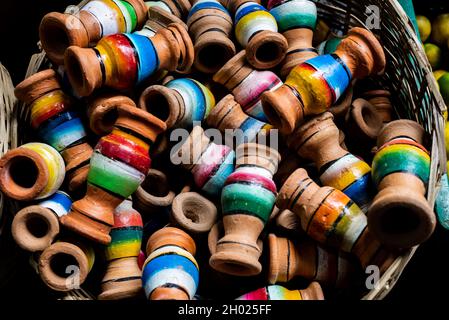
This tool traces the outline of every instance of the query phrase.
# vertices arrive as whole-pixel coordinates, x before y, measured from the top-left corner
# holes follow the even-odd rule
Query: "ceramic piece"
[[[282,286],[278,285],[270,285],[245,294],[236,300],[259,300],[263,301],[272,300],[324,300],[324,296],[320,285],[316,282],[312,282],[306,289],[300,290],[290,290]]]

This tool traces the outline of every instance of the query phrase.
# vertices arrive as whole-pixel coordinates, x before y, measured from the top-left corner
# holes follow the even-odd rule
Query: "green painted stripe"
[[[122,3],[126,8],[131,18],[132,26],[132,30],[131,32],[135,30],[137,26],[137,15],[134,9],[131,4],[130,4],[126,1],[121,1]]]

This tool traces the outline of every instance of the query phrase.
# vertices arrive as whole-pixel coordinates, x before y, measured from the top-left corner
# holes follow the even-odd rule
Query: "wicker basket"
[[[371,13],[367,11],[367,6],[375,6],[379,8],[380,29],[371,29],[381,40],[384,47],[387,59],[387,66],[385,74],[382,78],[378,79],[381,86],[395,93],[392,97],[393,107],[399,118],[406,118],[418,121],[432,137],[431,154],[431,170],[427,198],[429,202],[433,207],[439,187],[440,181],[446,167],[446,156],[444,140],[444,122],[443,113],[446,108],[438,89],[422,46],[413,29],[413,25],[398,2],[394,0],[314,0],[317,5],[319,17],[325,20],[334,32],[347,33],[348,29],[355,26],[367,27],[366,22]],[[14,147],[23,138],[17,130],[18,125],[26,125],[28,116],[27,110],[23,105],[17,104],[17,110],[12,110],[15,100],[10,89],[3,87],[5,97],[8,97],[0,107],[1,123],[1,152],[5,152],[9,146]],[[377,286],[362,298],[366,300],[382,299],[388,294],[399,278],[402,272],[416,251],[417,246],[406,251],[402,256],[398,257],[381,278]],[[45,60],[45,55],[41,53],[33,56],[28,69],[27,76],[36,72]],[[90,294],[75,292],[68,294],[64,299],[91,299]],[[12,85],[2,82],[5,87]]]

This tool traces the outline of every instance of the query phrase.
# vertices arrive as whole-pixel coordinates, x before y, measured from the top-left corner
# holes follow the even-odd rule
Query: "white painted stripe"
[[[338,176],[340,175],[342,170],[352,167],[355,164],[361,161],[361,160],[351,154],[348,154],[338,160],[334,163],[321,175],[320,179],[324,185],[326,180],[327,181],[333,180]]]
[[[196,292],[196,285],[194,279],[186,272],[180,269],[165,269],[156,273],[144,284],[144,288],[147,296],[155,289],[169,283],[175,284],[182,288],[189,294],[189,298],[192,299]]]
[[[367,219],[365,215],[363,214],[359,214],[352,217],[350,225],[345,234],[343,238],[341,249],[343,251],[347,252],[351,252],[353,246],[355,242],[363,231],[367,225]]]
[[[102,36],[110,35],[120,33],[118,22],[117,11],[110,7],[102,1],[93,0],[89,2],[84,6],[82,10],[86,10],[95,16],[101,24],[103,28],[103,32]]]
[[[245,173],[257,175],[262,176],[269,179],[272,179],[272,176],[270,171],[265,168],[259,167],[239,167],[234,171],[240,173]],[[240,163],[238,163],[238,165],[243,165]]]

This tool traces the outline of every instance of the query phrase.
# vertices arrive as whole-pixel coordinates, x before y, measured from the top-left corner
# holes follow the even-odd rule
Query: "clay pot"
[[[101,138],[95,147],[88,176],[88,186],[86,196],[82,199],[74,203],[69,214],[61,218],[61,223],[70,229],[94,241],[104,244],[109,244],[111,240],[109,232],[114,223],[114,210],[121,202],[135,192],[138,187],[143,181],[151,165],[149,154],[150,144],[156,140],[157,135],[166,130],[165,124],[160,120],[140,109],[119,105],[117,109],[118,115],[114,128],[110,134]]]
[[[276,20],[279,30],[287,40],[288,44],[288,49],[280,71],[281,77],[284,79],[294,67],[309,59],[316,57],[318,55],[317,50],[312,46],[313,33],[316,25],[317,15],[317,10],[315,5],[312,1],[304,0],[290,0],[286,1],[278,0],[268,0],[267,8]]]
[[[392,119],[392,107],[390,99],[391,93],[386,90],[372,90],[364,93],[363,96],[368,102],[372,104],[377,111],[378,115],[382,118],[383,123],[389,123]]]
[[[181,193],[176,196],[173,201],[171,213],[171,220],[174,225],[178,226],[190,234],[199,234],[209,232],[217,219],[217,208],[213,203],[206,198],[195,192],[184,192],[186,193]]]
[[[56,149],[44,143],[28,143],[9,151],[0,159],[0,189],[6,197],[21,201],[27,201],[43,199],[48,197],[56,192],[62,184],[65,176],[65,167],[63,159]]]
[[[177,127],[181,128],[190,129],[195,125],[199,125],[208,115],[210,111],[215,105],[215,98],[209,89],[199,82],[193,79],[187,78],[182,78],[168,81],[164,86],[158,85],[153,85],[144,90],[139,99],[139,107],[155,115],[159,118],[165,121],[167,128]]]
[[[218,129],[225,135],[225,141],[227,145],[233,145],[233,137],[235,137],[237,146],[243,143],[258,141],[262,144],[267,141],[271,133],[272,126],[249,116],[243,111],[241,106],[235,99],[233,95],[229,94],[217,103],[217,104],[211,111],[209,115],[206,119],[208,126]],[[231,137],[228,132],[226,135],[226,129],[233,129]]]
[[[14,217],[11,227],[11,232],[16,243],[23,249],[31,252],[42,251],[53,243],[54,239],[58,235],[60,230],[58,217],[67,214],[73,202],[68,195],[61,191],[57,191],[54,195],[37,205],[31,205],[20,210]]]
[[[146,295],[150,300],[192,300],[197,290],[199,275],[198,265],[194,257],[196,250],[195,242],[188,234],[179,229],[171,227],[166,227],[157,231],[149,238],[146,249],[147,254],[147,258],[144,265],[142,280]]]
[[[236,169],[227,179],[223,189],[221,199],[225,236],[218,241],[216,251],[209,260],[210,265],[216,270],[232,275],[249,276],[259,274],[262,268],[259,259],[261,252],[257,244],[257,240],[263,229],[272,211],[276,195],[276,186],[271,178],[276,171],[280,158],[279,153],[275,150],[265,146],[253,143],[248,143],[237,146]]]
[[[368,204],[371,199],[371,168],[367,163],[351,154],[346,150],[342,148],[339,142],[339,130],[335,125],[333,121],[333,117],[331,113],[327,112],[319,116],[314,117],[300,127],[291,135],[287,139],[287,145],[298,153],[300,157],[314,161],[317,168],[320,173],[320,180],[323,185],[333,187],[344,192],[352,200],[363,209]]]
[[[282,210],[277,216],[275,219],[276,226],[284,231],[295,233],[301,233],[302,231],[301,223],[299,217],[291,211],[289,210]]]
[[[385,125],[379,134],[377,142],[378,150],[373,160],[373,179],[378,191],[368,212],[369,230],[383,243],[389,246],[401,248],[407,248],[419,244],[428,239],[435,229],[436,217],[425,197],[430,171],[430,158],[429,153],[422,144],[423,143],[424,129],[416,122],[409,120],[396,120]]]
[[[95,48],[83,48],[72,46],[67,49],[64,62],[71,85],[79,96],[89,96],[95,89],[105,86],[120,90],[129,89],[146,80],[158,70],[165,70],[182,72],[188,72],[193,62],[193,46],[187,31],[180,25],[175,23],[166,28],[160,29],[151,39],[139,34],[116,34],[102,38]]]
[[[127,6],[119,7],[114,3],[101,0],[99,1],[88,1],[80,8],[79,12],[67,13],[61,13],[53,12],[45,15],[41,22],[39,30],[39,34],[42,46],[49,58],[55,63],[59,65],[63,63],[64,59],[64,53],[69,46],[86,47],[93,46],[103,37],[114,34],[121,33],[130,33],[141,28],[147,17],[147,9],[143,0],[127,0]]]
[[[278,285],[270,285],[245,294],[237,299],[238,300],[300,300],[324,300],[324,296],[321,287],[318,282],[312,282],[306,289],[300,290],[290,290],[282,286]]]
[[[69,291],[74,289],[83,284],[93,266],[95,258],[94,252],[92,248],[84,244],[59,241],[46,248],[39,257],[39,262],[38,266],[40,276],[44,283],[53,290],[58,291]]]
[[[111,238],[111,242],[106,249],[106,257],[108,261],[108,267],[102,281],[102,293],[97,297],[101,300],[113,300],[131,298],[139,295],[142,291],[141,270],[138,265],[138,258],[140,251],[143,229],[142,219],[139,213],[132,208],[132,202],[129,200],[124,200],[116,209],[114,213],[114,225],[110,232]]]
[[[301,277],[307,280],[313,281],[339,288],[348,287],[355,272],[355,267],[347,255],[329,250],[316,244],[308,239],[304,239],[296,243],[286,238],[276,237],[273,233],[268,236],[269,252],[269,260],[268,281],[271,285],[280,282],[287,282],[296,277]]]
[[[343,122],[345,117],[348,112],[348,111],[352,104],[353,98],[353,85],[350,85],[345,92],[335,104],[330,107],[329,112],[333,114],[336,123],[341,124],[339,123]]]
[[[327,38],[327,39],[322,42],[317,46],[317,50],[319,55],[331,54],[335,52],[336,51],[338,46],[344,38],[337,35],[331,32],[330,33]]]
[[[332,34],[332,32],[330,28],[324,20],[318,17],[315,30],[313,38],[313,46],[316,47],[321,43],[328,39]]]
[[[149,169],[145,179],[133,195],[133,201],[136,209],[145,214],[151,214],[168,207],[172,204],[175,194],[170,188],[167,176],[161,171],[154,169]]]
[[[199,71],[206,73],[214,73],[219,69],[230,59],[235,55],[236,51],[234,43],[230,39],[233,23],[232,19],[227,9],[216,0],[200,1],[194,0],[192,8],[189,13],[187,20],[187,24],[194,43],[195,58],[194,65]]]
[[[333,55],[324,55],[311,59],[292,69],[284,85],[271,92],[265,92],[262,96],[262,102],[265,114],[272,124],[286,134],[291,133],[303,120],[305,116],[322,113],[329,109],[339,98],[349,85],[353,78],[358,79],[383,72],[385,65],[385,55],[379,42],[371,32],[363,28],[355,27],[350,30],[347,38],[343,39]],[[332,70],[332,72],[324,72],[324,70]]]
[[[162,9],[163,11],[180,19],[185,20],[188,14],[191,9],[191,3],[187,0],[162,0],[158,1],[146,1],[146,5],[148,6],[150,20],[152,16],[152,13],[157,9]]]
[[[288,209],[299,216],[303,230],[313,239],[321,244],[338,249],[344,252],[350,252],[357,256],[363,268],[375,262],[383,271],[396,255],[385,250],[367,229],[367,218],[358,206],[342,192],[331,187],[320,187],[310,179],[304,169],[297,169],[289,178],[280,190],[277,199],[276,204],[281,210]]]
[[[111,132],[118,117],[117,107],[122,106],[128,108],[135,108],[136,106],[133,100],[126,96],[120,95],[113,93],[106,93],[97,95],[90,99],[89,99],[87,107],[87,114],[91,130],[96,134],[100,136],[106,135]]]
[[[179,146],[174,148],[170,158],[172,163],[176,165],[181,165],[192,173],[194,179],[195,185],[207,194],[215,197],[219,196],[227,178],[234,171],[234,162],[235,154],[233,150],[227,146],[213,143],[205,134],[203,129],[199,126],[195,126],[187,139]]]
[[[266,91],[274,90],[280,86],[282,82],[275,73],[268,71],[262,71],[254,70],[252,66],[247,63],[245,50],[242,50],[225,64],[213,77],[214,81],[226,87],[233,94],[235,99],[241,106],[245,113],[263,122],[267,122],[260,100],[261,94]]]
[[[83,124],[77,112],[73,110],[74,103],[73,99],[62,91],[59,78],[54,70],[48,69],[37,73],[29,77],[20,83],[15,89],[15,94],[17,98],[27,104],[30,110],[31,117],[30,118],[32,128],[36,130],[42,141],[50,145],[60,152],[65,159],[68,185],[71,191],[78,189],[85,184],[89,167],[87,163],[92,153],[92,148],[85,142],[86,134]]]
[[[135,33],[149,37],[153,37],[159,30],[163,28],[167,28],[171,23],[176,23],[182,25],[187,31],[188,29],[187,25],[177,16],[173,13],[169,7],[165,6],[162,1],[154,2],[156,1],[148,2],[150,5],[148,9],[148,19],[142,29],[135,32]],[[162,6],[157,5],[162,3]],[[179,15],[179,12],[175,13]]]

